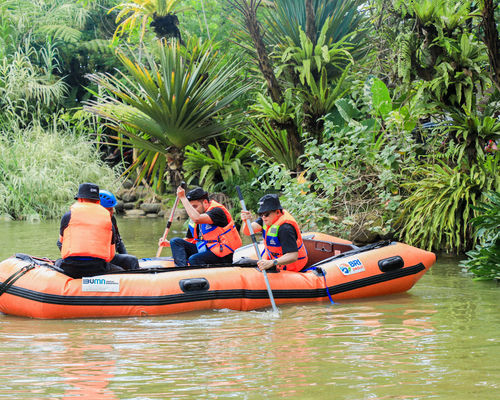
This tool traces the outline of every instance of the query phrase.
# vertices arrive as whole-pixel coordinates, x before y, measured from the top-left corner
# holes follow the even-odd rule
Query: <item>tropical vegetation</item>
[[[472,223],[476,230],[475,234],[479,240],[479,243],[474,250],[467,253],[468,259],[461,264],[469,271],[473,273],[477,279],[483,280],[492,279],[500,279],[500,193],[496,192],[489,192],[485,196],[489,202],[482,202],[477,206],[478,216],[471,220]]]
[[[0,186],[0,212],[19,219],[52,218],[79,180],[93,178],[107,186],[119,185],[120,175],[132,177],[137,184],[147,181],[159,196],[170,191],[183,179],[212,191],[222,191],[232,198],[237,212],[235,185],[241,186],[251,208],[262,193],[280,191],[283,202],[306,229],[327,230],[362,241],[393,238],[431,250],[470,254],[467,269],[483,280],[498,277],[500,268],[491,261],[498,255],[498,236],[494,235],[500,188],[500,7],[492,0],[428,0],[409,2],[398,0],[223,0],[98,0],[22,2],[9,0],[0,4],[0,143],[2,151]],[[47,193],[33,196],[28,176],[46,181]],[[33,155],[25,150],[41,138],[52,145]],[[21,166],[34,164],[47,175],[29,174]],[[122,156],[112,163],[102,161],[112,152]],[[49,151],[53,151],[60,163],[50,163]],[[88,170],[99,171],[97,176],[81,174]],[[75,155],[72,146],[80,146],[83,150]],[[56,191],[57,183],[69,190]]]

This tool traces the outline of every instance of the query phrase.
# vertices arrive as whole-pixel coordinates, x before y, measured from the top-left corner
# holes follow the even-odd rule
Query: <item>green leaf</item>
[[[372,99],[372,103],[375,114],[380,116],[386,118],[392,110],[392,102],[390,96],[389,91],[386,85],[379,78],[375,78],[373,83],[371,87]]]

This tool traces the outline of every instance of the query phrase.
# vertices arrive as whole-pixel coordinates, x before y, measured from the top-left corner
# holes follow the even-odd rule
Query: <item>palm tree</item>
[[[297,116],[284,119],[276,119],[273,112],[267,116],[265,123],[259,123],[257,127],[250,127],[247,133],[257,145],[268,155],[273,154],[274,160],[285,160],[287,166],[293,165],[300,169],[300,165],[297,161],[303,152],[303,131],[322,140],[323,117],[335,106],[334,101],[345,93],[342,86],[352,62],[365,54],[365,41],[366,31],[361,29],[367,18],[358,10],[362,0],[274,0],[265,2],[261,0],[226,0],[242,17],[242,26],[252,42],[252,46],[243,46],[257,62],[260,71],[265,80],[273,110],[285,110],[289,108],[286,93],[292,92],[294,97],[302,102],[302,110]],[[305,83],[303,76],[309,77]]]
[[[164,40],[158,41],[155,54],[145,53],[146,65],[141,64],[129,58],[121,51],[118,56],[125,70],[119,72],[119,77],[108,74],[91,74],[88,78],[103,88],[108,94],[99,95],[98,100],[87,103],[86,110],[106,119],[109,126],[119,133],[118,140],[122,144],[134,147],[139,153],[137,158],[129,170],[139,169],[138,181],[147,176],[157,189],[161,190],[163,177],[170,161],[173,170],[178,167],[179,155],[178,150],[201,139],[215,136],[223,133],[225,129],[236,124],[241,119],[240,112],[232,107],[233,101],[249,89],[248,84],[241,83],[240,62],[228,60],[217,53],[215,46],[197,39],[191,39],[186,43],[186,48],[182,47],[175,41],[168,43]],[[170,178],[173,184],[178,183],[179,177],[171,174]]]

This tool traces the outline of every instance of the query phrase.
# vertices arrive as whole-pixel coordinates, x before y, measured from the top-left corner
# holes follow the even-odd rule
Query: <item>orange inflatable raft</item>
[[[271,306],[263,274],[256,268],[247,264],[197,268],[175,267],[171,258],[141,259],[139,270],[79,279],[73,279],[59,272],[51,261],[19,254],[0,263],[0,311],[6,314],[45,319],[85,318],[162,315],[208,309],[252,310]],[[435,254],[402,243],[384,242],[358,247],[347,241],[320,233],[304,234],[304,239],[308,253],[310,270],[301,273],[286,271],[266,273],[276,304],[329,301],[330,295],[334,301],[346,299],[361,298],[404,292],[410,289],[435,262]],[[235,261],[255,256],[253,245],[239,248],[234,257]]]

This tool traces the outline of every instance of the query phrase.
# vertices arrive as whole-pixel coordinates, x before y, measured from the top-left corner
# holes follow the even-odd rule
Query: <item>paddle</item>
[[[270,301],[274,312],[280,313],[279,312],[276,306],[270,285],[268,279],[266,271],[262,270],[264,277]],[[255,250],[257,256],[260,261],[261,257],[258,245],[251,223],[250,219],[248,219],[247,224],[250,234]],[[247,211],[243,197],[239,186],[235,186],[240,200],[241,207],[243,211]]]
[[[162,237],[162,241],[166,240],[170,227],[172,223],[175,211],[179,202],[179,198],[177,195],[167,223],[166,228]],[[159,246],[156,255],[156,257],[160,257],[162,250],[163,246]],[[180,186],[184,189],[186,185],[184,181],[182,181]]]

